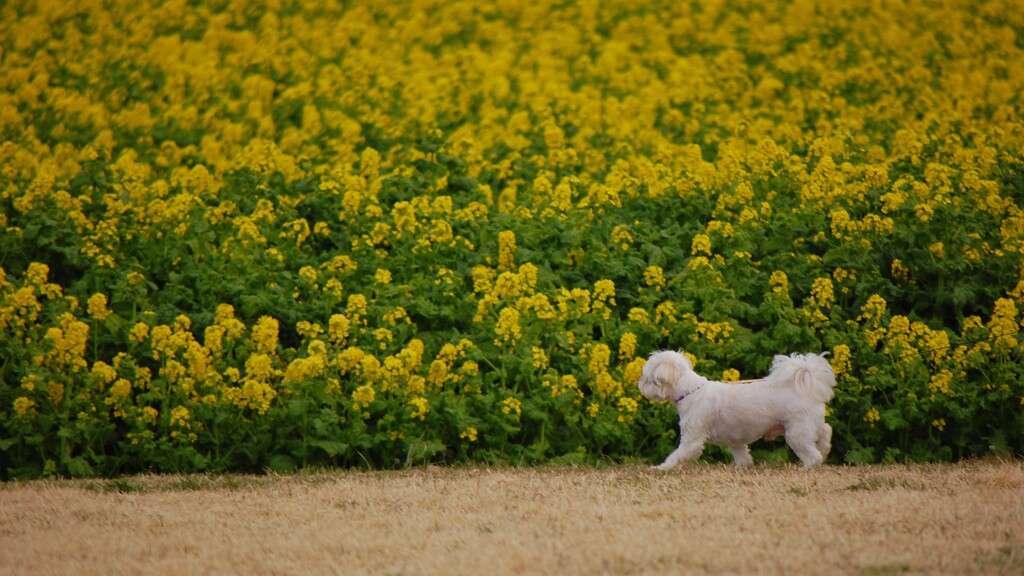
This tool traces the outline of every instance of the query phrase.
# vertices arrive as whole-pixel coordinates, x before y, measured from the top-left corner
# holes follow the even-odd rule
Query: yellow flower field
[[[1024,453],[1024,384],[1021,306],[1024,302],[1024,18],[1013,2],[744,1],[740,3],[317,1],[97,2],[24,1],[0,6],[0,478],[158,471],[291,469],[313,466],[393,467],[423,462],[579,462],[657,459],[676,442],[673,410],[642,400],[634,386],[646,354],[658,348],[684,349],[708,377],[736,380],[761,376],[776,353],[829,350],[839,383],[830,411],[837,462],[958,459],[989,452]],[[759,458],[787,459],[782,442],[756,445]]]

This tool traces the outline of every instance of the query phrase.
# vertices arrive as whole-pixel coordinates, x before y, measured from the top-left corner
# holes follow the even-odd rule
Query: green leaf
[[[898,408],[894,408],[882,412],[881,419],[885,426],[890,430],[898,430],[907,427],[907,422]]]
[[[267,466],[267,468],[271,471],[284,474],[295,472],[296,468],[295,462],[289,456],[277,454],[270,457]]]
[[[445,444],[437,440],[410,439],[407,443],[407,451],[406,466],[419,462],[428,463],[435,455],[445,452],[446,448]]]
[[[70,475],[77,478],[81,478],[94,476],[95,472],[89,463],[84,459],[80,457],[70,459],[67,463],[67,470]]]
[[[844,459],[847,464],[861,465],[874,463],[876,461],[873,448],[869,447],[856,447],[847,452]]]
[[[311,402],[309,399],[301,398],[292,398],[287,403],[289,416],[300,416],[306,413]]]
[[[330,440],[314,440],[309,442],[310,445],[321,449],[328,454],[328,456],[333,458],[338,455],[343,454],[348,450],[349,446],[348,444],[343,442]]]

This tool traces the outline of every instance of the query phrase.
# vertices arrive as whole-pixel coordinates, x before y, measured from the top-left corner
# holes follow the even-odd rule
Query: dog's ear
[[[679,372],[674,362],[666,361],[662,361],[657,365],[653,375],[653,378],[656,383],[663,388],[670,388],[676,381],[679,377]]]

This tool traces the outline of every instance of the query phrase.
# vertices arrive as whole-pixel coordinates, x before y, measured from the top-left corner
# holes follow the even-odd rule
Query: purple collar
[[[688,391],[684,393],[675,400],[673,403],[678,404],[694,393],[700,390],[704,386],[701,385]]]

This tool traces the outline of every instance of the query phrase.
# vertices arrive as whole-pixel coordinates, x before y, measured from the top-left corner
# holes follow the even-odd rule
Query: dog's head
[[[643,367],[641,376],[638,383],[639,390],[645,397],[654,402],[665,401],[678,397],[678,380],[692,370],[692,363],[686,355],[680,352],[672,351],[658,351],[652,353]]]

